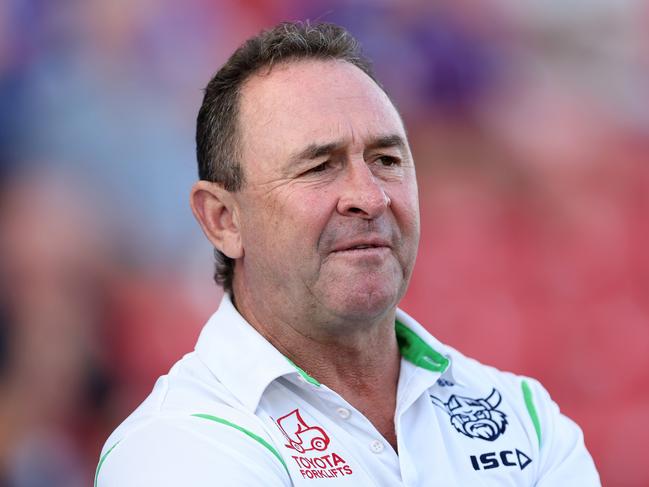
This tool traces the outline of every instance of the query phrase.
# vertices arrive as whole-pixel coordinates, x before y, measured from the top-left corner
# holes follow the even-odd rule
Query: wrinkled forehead
[[[264,69],[251,77],[242,88],[239,106],[238,130],[244,164],[251,159],[256,160],[261,156],[267,159],[280,159],[293,151],[312,144],[324,144],[345,139],[351,146],[360,148],[365,141],[373,140],[386,134],[397,134],[406,139],[404,127],[397,111],[385,92],[368,76],[357,67],[345,61],[333,60],[301,60],[288,62],[275,66],[269,71]]]

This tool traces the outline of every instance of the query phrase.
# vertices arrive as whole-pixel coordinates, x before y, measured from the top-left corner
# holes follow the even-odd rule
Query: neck
[[[320,382],[339,392],[344,390],[369,391],[374,388],[382,389],[387,379],[394,379],[395,386],[398,378],[400,358],[394,330],[394,321],[390,320],[373,328],[367,328],[361,333],[357,332],[346,335],[337,335],[326,340],[303,336],[298,333],[280,334],[265,334],[266,338],[279,350],[309,374]]]
[[[334,344],[312,342],[310,347],[290,350],[277,345],[275,346],[309,375],[336,392],[352,406],[367,418],[390,445],[397,451],[397,441],[394,421],[396,406],[398,379],[400,370],[400,356],[396,341],[393,322],[390,327],[371,337],[360,347],[358,343],[350,344],[338,342]],[[385,334],[383,340],[378,337]]]
[[[313,378],[335,391],[350,404],[368,418],[376,428],[396,450],[396,437],[394,426],[397,386],[400,368],[400,356],[394,328],[395,313],[394,309],[369,322],[361,323],[351,320],[347,323],[313,323],[313,313],[307,318],[295,314],[296,308],[291,306],[293,315],[288,317],[274,315],[267,310],[254,307],[245,293],[237,293],[236,307],[245,319],[278,350]]]
[[[385,377],[385,372],[395,369],[398,375],[400,355],[395,333],[395,308],[386,311],[375,317],[342,317],[318,319],[318,314],[310,310],[302,310],[294,304],[280,307],[263,305],[264,300],[252,299],[245,293],[238,292],[233,303],[241,315],[263,336],[277,349],[317,380],[329,386],[348,383],[358,386],[368,383],[374,383],[376,378]]]

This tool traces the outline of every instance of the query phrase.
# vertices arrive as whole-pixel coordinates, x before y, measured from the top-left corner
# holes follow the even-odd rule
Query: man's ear
[[[190,195],[190,203],[194,216],[198,221],[203,231],[214,247],[230,258],[235,259],[243,257],[243,247],[241,241],[238,213],[238,206],[232,194],[217,183],[201,180],[193,185]]]

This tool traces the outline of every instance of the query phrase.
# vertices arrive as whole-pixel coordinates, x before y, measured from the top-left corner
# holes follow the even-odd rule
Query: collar
[[[267,386],[276,379],[285,375],[299,373],[298,369],[247,322],[240,314],[233,304],[230,296],[226,292],[217,310],[210,318],[200,334],[195,350],[200,359],[225,388],[229,390],[243,405],[248,411],[255,411]]]
[[[260,334],[242,317],[233,304],[229,295],[225,294],[216,312],[211,316],[201,332],[196,345],[195,350],[199,358],[226,389],[230,391],[243,405],[248,411],[255,412],[265,390],[275,380],[286,375],[298,375],[313,385],[321,385],[281,353]],[[452,373],[452,366],[448,350],[411,317],[401,310],[397,308],[395,328],[402,357],[419,368],[435,373],[441,373],[442,378],[457,383]]]
[[[462,386],[462,381],[454,371],[452,356],[453,349],[441,343],[426,330],[423,326],[401,309],[397,308],[395,328],[400,351],[403,358],[421,369],[441,374],[440,378]]]

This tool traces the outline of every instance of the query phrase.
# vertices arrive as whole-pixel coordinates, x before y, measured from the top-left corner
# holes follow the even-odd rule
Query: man
[[[217,279],[228,293],[203,330],[196,347],[157,382],[152,394],[108,439],[97,467],[97,486],[248,485],[280,486],[313,484],[409,486],[524,485],[599,485],[598,477],[578,427],[562,415],[538,382],[487,368],[439,342],[396,306],[406,290],[417,252],[419,219],[415,169],[400,115],[376,81],[351,36],[337,25],[284,23],[246,42],[209,82],[198,118],[197,138],[200,181],[192,188],[191,207],[205,234],[217,250]]]

